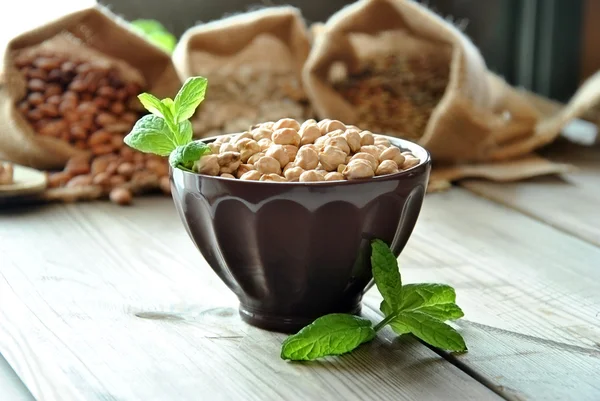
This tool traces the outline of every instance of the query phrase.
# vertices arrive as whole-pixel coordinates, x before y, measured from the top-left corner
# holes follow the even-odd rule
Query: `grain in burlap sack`
[[[552,141],[569,120],[583,113],[597,98],[597,88],[575,97],[570,106],[553,116],[547,117],[531,103],[526,96],[489,71],[479,51],[459,29],[418,3],[404,0],[361,0],[339,11],[320,29],[303,72],[304,86],[319,118],[333,118],[379,132],[414,140],[430,151],[437,169],[444,165],[453,165],[451,173],[436,175],[454,179],[475,175],[492,179],[518,179],[543,174],[565,171],[565,166],[539,161],[544,166],[536,166],[535,160],[529,157],[533,150]],[[456,169],[456,164],[470,167]]]
[[[200,75],[208,78],[207,98],[200,107],[193,120],[195,134],[201,137],[217,134],[247,130],[252,124],[288,117],[303,120],[312,116],[304,91],[301,86],[301,71],[310,49],[309,35],[301,13],[295,8],[286,6],[267,8],[233,16],[194,27],[184,33],[173,54],[174,63],[182,81],[191,76]]]
[[[8,41],[3,50],[2,69],[2,78],[0,84],[0,158],[24,165],[42,169],[61,169],[70,157],[81,152],[59,138],[37,135],[31,126],[16,108],[16,103],[21,100],[26,93],[26,81],[15,65],[15,58],[30,52],[47,51],[53,54],[71,56],[79,60],[92,61],[107,68],[115,67],[124,79],[138,83],[142,87],[158,96],[173,96],[177,91],[180,83],[168,54],[151,44],[128,28],[127,23],[106,9],[88,2],[88,7],[77,7],[75,11],[67,11],[33,27],[29,26],[27,32],[21,32]]]

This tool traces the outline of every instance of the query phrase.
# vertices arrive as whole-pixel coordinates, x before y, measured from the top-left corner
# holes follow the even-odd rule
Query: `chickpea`
[[[247,162],[249,164],[255,164],[261,157],[265,156],[265,153],[263,152],[258,152],[250,157]]]
[[[261,178],[262,174],[256,170],[251,170],[249,171],[248,171],[242,175],[241,175],[239,179],[242,180],[250,180],[257,181]]]
[[[347,155],[344,164],[348,164],[350,160],[351,160],[353,156],[349,155]]]
[[[341,122],[337,120],[322,120],[322,121],[318,123],[318,125],[323,135],[336,130],[342,130],[343,133],[346,129],[346,125]]]
[[[330,138],[326,136],[322,136],[318,138],[317,138],[314,143],[314,148],[318,151],[322,151],[325,146],[325,142]],[[304,146],[308,146],[310,145],[306,145]]]
[[[221,135],[217,137],[215,141],[217,143],[226,143],[230,141],[231,137],[230,135]]]
[[[133,195],[129,189],[117,187],[111,190],[109,194],[109,199],[114,203],[121,205],[128,205],[132,203]]]
[[[292,167],[287,169],[284,173],[285,178],[290,182],[295,182],[299,181],[299,178],[302,173],[304,173],[305,170],[300,167],[296,166],[292,166]]]
[[[338,172],[330,172],[325,175],[325,181],[337,181],[344,180],[344,177],[342,173]]]
[[[194,163],[193,170],[201,174],[209,175],[210,176],[214,176],[218,175],[220,168],[218,161],[218,155],[215,154],[203,155],[199,160]]]
[[[406,156],[412,157],[416,157],[412,152],[408,151],[405,151],[401,153],[403,156],[408,157]]]
[[[345,168],[347,165],[347,163],[343,164],[339,164],[337,170],[337,172],[342,173]]]
[[[208,147],[211,149],[211,153],[216,154],[218,154],[219,153],[221,144],[216,142],[210,142],[212,143],[208,143]]]
[[[268,156],[262,156],[254,165],[255,169],[262,174],[281,174],[281,166],[278,160],[272,157]]]
[[[408,169],[417,165],[420,163],[420,159],[413,157],[405,157],[405,160],[401,167],[404,170]]]
[[[380,135],[375,135],[374,138],[374,145],[382,145],[388,148],[393,145],[391,143],[387,138],[386,138]]]
[[[240,177],[246,173],[246,172],[254,170],[254,166],[251,164],[240,164],[235,174],[237,178],[242,178]]]
[[[273,142],[269,139],[267,138],[263,138],[258,141],[258,143],[260,147],[260,151],[265,152]]]
[[[299,149],[297,146],[289,145],[283,145],[284,148],[289,157],[289,161],[292,162],[295,160],[297,153]]]
[[[314,119],[307,119],[309,120],[305,120],[301,125],[299,130],[297,131],[300,131],[305,127],[309,125],[317,124],[317,121]]]
[[[283,145],[278,145],[274,144],[269,147],[265,153],[266,156],[271,157],[277,160],[282,168],[286,166],[290,162],[289,157]]]
[[[376,175],[378,176],[382,175],[393,174],[399,172],[398,166],[395,161],[387,159],[388,160],[383,160],[379,166],[376,171]]]
[[[361,159],[355,159],[350,162],[347,166],[343,172],[344,177],[349,180],[371,178],[375,175],[371,165],[367,160]]]
[[[299,131],[301,138],[301,145],[312,144],[317,138],[321,137],[321,132],[319,128],[316,123],[306,125],[302,125]]]
[[[220,165],[220,173],[227,173],[231,174],[231,173],[235,172],[241,163],[241,154],[238,152],[228,151],[217,156],[219,167]]]
[[[319,160],[324,170],[328,171],[332,171],[336,170],[339,165],[344,163],[346,157],[346,153],[340,149],[336,147],[327,145],[324,150],[324,151],[319,154]]]
[[[336,137],[328,138],[325,142],[325,146],[332,146],[341,149],[346,155],[350,154],[350,148],[347,142],[343,137],[339,136],[340,137]]]
[[[324,181],[325,179],[323,175],[319,173],[314,170],[307,170],[309,171],[304,171],[299,177],[299,182],[309,182]]]
[[[297,131],[300,129],[300,125],[296,120],[289,118],[279,119],[272,127],[272,131],[276,131],[283,128],[291,128]]]
[[[238,149],[235,145],[235,144],[228,142],[224,142],[226,143],[222,143],[219,149],[219,153],[232,152],[236,152],[239,150]]]
[[[271,122],[265,122],[261,124],[260,125],[261,128],[263,128],[267,129],[271,131],[273,131],[273,127],[275,123],[276,122],[269,121]]]
[[[296,156],[296,158],[294,163],[305,170],[311,170],[317,167],[319,160],[318,152],[313,149],[306,146],[302,146],[299,150]]]
[[[361,153],[368,153],[372,155],[378,160],[381,153],[381,151],[377,146],[371,145],[365,145],[367,146],[362,146],[360,150]]]
[[[348,129],[343,133],[342,137],[345,139],[349,146],[351,151],[355,153],[359,151],[361,146],[361,138],[358,132],[359,131]]]
[[[260,177],[259,181],[282,182],[287,182],[287,180],[286,178],[281,176],[281,175],[270,173],[272,174],[265,174]]]
[[[360,159],[368,161],[371,165],[374,172],[377,168],[379,164],[378,160],[376,157],[369,153],[364,152],[360,152],[352,156],[351,160],[356,160]]]
[[[339,129],[328,133],[325,135],[326,137],[331,138],[335,137],[342,136],[345,131]]]
[[[234,136],[231,140],[230,142],[237,145],[238,142],[244,139],[253,139],[253,135],[249,132],[245,132]]]
[[[308,148],[312,149],[316,152],[317,152],[318,154],[319,150],[314,144],[308,144],[306,145],[302,145],[300,149],[304,148]]]
[[[293,167],[297,167],[296,166],[293,162],[289,162],[283,169],[283,173],[285,176],[285,172],[289,169]]]
[[[250,157],[260,151],[260,147],[258,143],[252,139],[248,138],[244,138],[236,141],[236,150],[240,152],[242,163],[246,163]]]
[[[286,145],[291,145],[298,146],[301,140],[300,136],[297,131],[291,128],[283,128],[273,132],[272,136],[272,140],[275,144]]]
[[[225,178],[235,179],[235,177],[231,174],[227,173],[224,173],[220,174],[220,177]]]
[[[361,141],[361,146],[373,145],[375,144],[374,139],[374,135],[369,131],[363,131],[360,133]]]
[[[254,140],[259,141],[262,139],[267,139],[271,140],[272,132],[272,130],[261,126],[251,131]]]
[[[388,160],[392,160],[397,164],[395,165],[400,166],[404,164],[405,158],[401,153],[400,149],[394,146],[391,146],[386,149],[380,154],[379,159],[381,161]]]

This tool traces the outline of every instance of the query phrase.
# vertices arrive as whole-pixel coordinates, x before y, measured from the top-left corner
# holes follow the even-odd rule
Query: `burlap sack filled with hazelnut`
[[[217,134],[244,131],[254,124],[287,117],[304,120],[312,116],[305,94],[301,86],[301,71],[310,49],[309,34],[300,13],[296,8],[286,6],[268,8],[237,15],[194,27],[184,33],[173,54],[174,63],[182,81],[191,76],[200,75],[208,78],[209,84],[207,98],[200,107],[193,120],[195,134],[201,137]]]
[[[26,32],[16,33],[3,50],[2,75],[0,90],[0,158],[40,169],[61,169],[73,155],[99,156],[106,154],[118,154],[124,136],[131,128],[139,116],[140,105],[136,98],[140,91],[149,91],[158,96],[171,96],[177,92],[180,82],[168,54],[148,42],[130,30],[124,21],[100,6],[87,2],[87,7],[72,1],[74,7],[60,15],[54,14],[41,25],[28,26]]]
[[[477,176],[495,180],[514,180],[539,175],[566,171],[568,166],[551,163],[531,154],[533,150],[552,141],[570,118],[574,118],[595,102],[599,90],[595,89],[582,101],[574,97],[574,106],[550,118],[532,105],[528,98],[488,70],[482,56],[470,40],[456,27],[416,2],[405,0],[361,0],[339,11],[318,31],[316,40],[303,72],[304,86],[319,118],[337,119],[375,132],[393,135],[418,142],[431,152],[434,163],[433,179],[453,180],[469,176]]]

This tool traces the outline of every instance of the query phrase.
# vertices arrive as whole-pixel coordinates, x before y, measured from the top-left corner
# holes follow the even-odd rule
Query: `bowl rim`
[[[184,176],[191,176],[198,179],[232,182],[236,182],[242,185],[258,185],[263,186],[268,185],[305,187],[330,186],[355,185],[379,182],[390,180],[412,175],[418,170],[422,169],[431,163],[431,154],[423,147],[414,142],[408,140],[381,134],[374,134],[387,139],[393,144],[403,149],[407,149],[412,152],[416,150],[420,154],[425,155],[424,159],[420,159],[420,163],[406,170],[401,171],[397,173],[379,176],[375,176],[367,179],[328,181],[302,182],[279,182],[267,181],[241,180],[237,178],[231,178],[201,174],[193,172],[190,172],[169,166],[170,170],[170,176],[173,177],[173,174],[181,174]],[[200,139],[198,140],[203,142],[209,143],[221,136],[235,134],[224,134]]]

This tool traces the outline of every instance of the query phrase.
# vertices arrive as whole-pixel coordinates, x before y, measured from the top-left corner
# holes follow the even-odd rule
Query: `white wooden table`
[[[400,259],[404,282],[437,281],[452,284],[466,316],[457,323],[470,348],[467,354],[453,355],[432,349],[409,337],[395,338],[389,331],[349,356],[305,364],[289,363],[279,359],[280,344],[285,336],[254,329],[239,320],[236,300],[206,264],[187,236],[168,198],[141,199],[129,209],[102,203],[20,208],[0,211],[0,351],[21,381],[0,363],[0,400],[194,400],[498,400],[600,400],[600,149],[564,148],[562,144],[548,155],[578,164],[582,170],[562,179],[548,178],[513,184],[496,184],[472,181],[443,193],[428,195],[414,234]],[[370,292],[365,300],[364,316],[377,319],[378,294]]]

